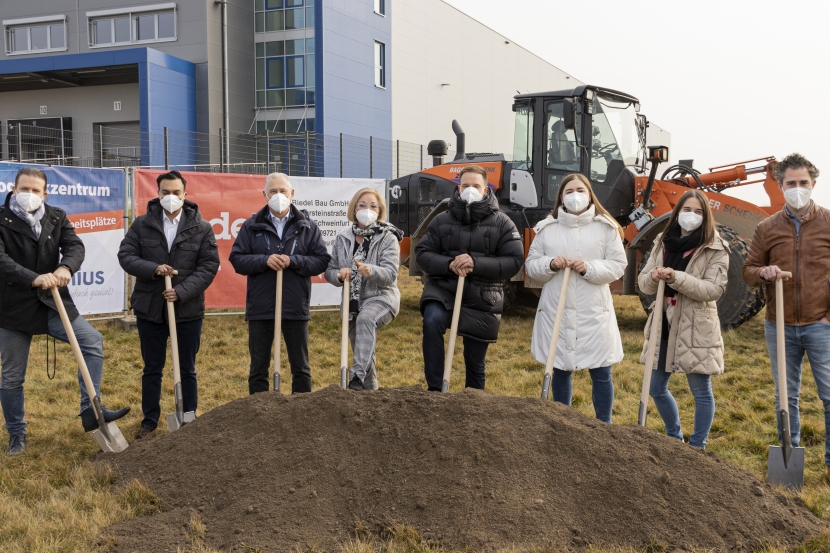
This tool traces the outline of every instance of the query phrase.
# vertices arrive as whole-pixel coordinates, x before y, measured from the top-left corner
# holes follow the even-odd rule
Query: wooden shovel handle
[[[786,361],[785,338],[784,304],[783,299],[783,278],[792,278],[792,272],[781,272],[782,279],[776,279],[775,284],[776,324],[777,356],[777,372],[779,403],[779,409],[788,412],[788,392],[786,382]]]
[[[57,288],[52,288],[51,292],[73,352],[81,373],[88,395],[91,399],[97,395],[84,358],[61,297]]]
[[[447,383],[447,391],[450,380],[456,339],[461,306],[465,281],[465,276],[459,276],[455,297],[454,306],[451,323],[450,334],[448,342],[444,368],[443,381]]]
[[[282,319],[283,289],[283,284],[284,270],[277,271],[276,286],[275,316],[274,333],[274,368],[275,374],[281,376],[281,327]]]
[[[558,341],[565,305],[571,271],[571,267],[566,267],[564,270],[563,280],[556,312],[553,329],[549,344],[549,349],[545,367],[545,375],[550,375],[553,371]]]
[[[638,417],[638,423],[642,426],[646,426],[647,405],[648,407],[651,376],[653,368],[657,337],[659,331],[662,325],[662,321],[664,302],[665,280],[659,280],[658,287],[652,315],[652,323],[649,341],[649,346],[647,350],[644,374],[641,391],[640,410]]]
[[[177,333],[176,320],[174,302],[167,300],[167,310],[168,322],[171,345],[171,352],[173,367],[174,386],[181,382],[180,367]],[[172,280],[170,276],[164,276],[166,290],[173,289]],[[174,270],[173,273],[175,275],[179,273]]]
[[[348,343],[349,321],[350,283],[350,278],[347,277],[343,282],[343,290],[341,316],[341,349],[340,354],[341,366],[341,387],[345,388],[348,387],[348,376],[345,374],[348,369]]]

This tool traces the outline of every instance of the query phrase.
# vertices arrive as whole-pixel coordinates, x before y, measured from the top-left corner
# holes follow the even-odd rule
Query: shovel
[[[662,325],[663,307],[664,300],[665,280],[659,280],[655,303],[653,308],[652,323],[646,359],[644,375],[642,385],[638,420],[638,424],[644,427],[646,426],[648,402],[649,402],[650,381],[653,368],[655,351],[658,333]]]
[[[348,320],[349,312],[350,282],[350,278],[347,277],[343,283],[342,311],[341,318],[341,358],[340,381],[340,385],[344,390],[347,386],[348,364],[348,333],[349,324]]]
[[[114,421],[107,423],[104,418],[99,398],[95,393],[95,389],[76,337],[64,305],[57,288],[52,288],[51,292],[78,365],[88,394],[91,400],[100,429],[92,432],[93,436],[103,451],[117,453],[127,449],[128,443]]]
[[[442,387],[441,393],[447,393],[449,390],[449,386],[458,325],[463,291],[465,280],[465,276],[459,276],[453,311],[449,338],[445,360]]]
[[[276,286],[275,320],[274,331],[274,391],[280,392],[281,370],[281,333],[282,311],[283,270],[277,271]]]
[[[175,413],[166,415],[168,426],[170,432],[177,430],[184,424],[195,421],[195,411],[184,412],[180,370],[180,366],[175,315],[174,303],[167,300],[167,310],[173,368],[174,386]],[[172,281],[170,276],[165,276],[165,289],[172,289]],[[174,270],[173,275],[179,274]]]
[[[552,334],[550,340],[548,353],[543,380],[541,396],[542,399],[548,399],[554,365],[560,330],[565,304],[571,270],[570,266],[564,269],[563,282],[557,307]]]
[[[782,278],[791,278],[792,272],[781,272],[781,279],[776,280],[776,327],[777,349],[777,376],[779,403],[778,420],[783,442],[783,446],[769,446],[767,483],[776,484],[798,491],[803,487],[804,477],[804,465],[805,451],[803,447],[794,447],[792,443],[788,407],[788,394],[786,382],[786,368],[783,287]]]

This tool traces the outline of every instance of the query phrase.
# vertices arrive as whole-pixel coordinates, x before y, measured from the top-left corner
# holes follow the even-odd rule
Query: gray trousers
[[[371,302],[364,305],[356,317],[352,316],[349,325],[349,337],[352,347],[354,361],[350,369],[349,380],[356,375],[363,383],[366,390],[378,390],[378,385],[375,350],[377,330],[388,324],[395,318],[389,307],[380,302]]]

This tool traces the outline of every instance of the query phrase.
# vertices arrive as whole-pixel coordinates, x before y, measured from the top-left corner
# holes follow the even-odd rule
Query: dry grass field
[[[136,482],[121,489],[112,485],[112,477],[88,462],[99,448],[90,435],[83,434],[77,414],[78,391],[74,362],[68,345],[57,344],[57,377],[47,379],[44,336],[34,339],[26,387],[26,408],[29,425],[28,445],[24,455],[13,458],[0,454],[0,552],[69,552],[93,550],[100,528],[124,519],[158,511],[163,507],[149,489]],[[740,328],[725,334],[727,373],[713,379],[717,409],[708,449],[720,457],[763,478],[766,470],[767,445],[775,443],[772,381],[763,333],[762,314]],[[200,413],[247,394],[247,328],[242,316],[206,317],[197,368],[200,386]],[[494,393],[515,396],[536,396],[541,388],[542,366],[531,357],[529,348],[535,308],[525,301],[503,318],[499,341],[488,350],[487,389]],[[421,319],[417,308],[421,285],[414,279],[401,276],[402,306],[399,318],[380,332],[378,350],[380,384],[384,387],[424,385],[421,351]],[[134,411],[118,424],[129,441],[140,426],[140,378],[142,367],[137,334],[108,321],[94,323],[105,335],[104,403],[112,408],[130,404]],[[636,424],[642,371],[639,359],[645,315],[636,297],[615,297],[615,304],[626,356],[613,370],[616,391],[614,424]],[[809,368],[805,368],[802,402],[802,445],[806,446],[806,484],[801,497],[815,514],[830,522],[830,486],[824,481],[824,435],[823,412]],[[315,313],[310,326],[310,354],[315,390],[339,382],[339,318],[336,312]],[[386,541],[358,534],[346,552],[386,551],[391,553],[436,551],[409,528],[392,528]],[[675,376],[669,385],[679,404],[685,433],[691,430],[694,404],[683,377]],[[593,416],[589,375],[581,371],[574,378],[574,407]],[[192,553],[213,551],[203,543],[199,521],[192,521]],[[459,341],[451,391],[458,391],[464,383]],[[172,377],[166,380],[161,413],[173,412]],[[801,548],[805,551],[830,551],[830,533]],[[648,427],[663,432],[662,422],[652,404]],[[284,374],[283,389],[290,389],[290,374]],[[648,551],[661,551],[658,543]],[[159,430],[167,432],[163,420]],[[3,449],[8,436],[3,432]]]

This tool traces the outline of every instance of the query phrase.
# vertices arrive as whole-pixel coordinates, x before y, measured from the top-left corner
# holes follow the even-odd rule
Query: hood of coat
[[[487,193],[481,200],[467,204],[467,202],[461,199],[457,187],[454,191],[449,203],[449,211],[456,219],[466,224],[478,222],[491,214],[499,211],[499,207],[498,200],[492,190],[488,188]]]
[[[186,220],[192,219],[200,221],[202,218],[197,204],[189,200],[184,199],[183,203],[182,212],[184,215],[181,219]],[[147,213],[155,217],[160,218],[164,211],[159,198],[154,198],[147,203]]]
[[[538,222],[534,228],[534,232],[538,233],[546,227],[552,224],[560,224],[570,227],[584,226],[594,221],[599,221],[613,228],[617,228],[604,214],[596,215],[595,206],[591,205],[581,215],[574,215],[566,212],[561,206],[557,218],[549,215],[544,219]]]

